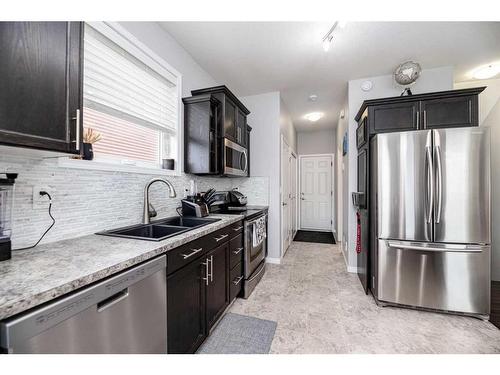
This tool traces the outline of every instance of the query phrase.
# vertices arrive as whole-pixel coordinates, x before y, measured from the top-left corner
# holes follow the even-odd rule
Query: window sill
[[[123,164],[113,163],[95,160],[90,161],[90,160],[73,159],[65,157],[60,157],[58,160],[58,166],[64,168],[84,169],[91,170],[132,173],[153,175],[174,176],[179,176],[182,174],[177,170],[168,170],[160,168],[151,168],[140,166]]]

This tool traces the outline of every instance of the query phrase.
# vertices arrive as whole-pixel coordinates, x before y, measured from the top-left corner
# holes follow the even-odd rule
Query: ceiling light
[[[347,26],[347,21],[338,21],[338,26],[341,28],[345,28],[346,24]]]
[[[329,50],[331,42],[332,42],[333,38],[333,33],[336,28],[339,24],[339,21],[335,21],[335,22],[331,28],[329,30],[322,40],[323,46],[324,51],[326,52]]]
[[[500,73],[500,63],[491,63],[480,67],[476,69],[472,72],[472,76],[477,79],[486,79],[491,78]]]
[[[305,115],[304,118],[312,122],[315,122],[322,118],[325,115],[321,112],[312,112]]]
[[[311,94],[308,98],[309,101],[314,102],[317,100],[318,96],[315,94]]]

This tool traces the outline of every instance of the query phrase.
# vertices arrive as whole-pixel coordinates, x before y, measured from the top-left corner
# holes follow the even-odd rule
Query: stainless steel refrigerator
[[[376,232],[374,258],[373,293],[379,304],[392,304],[476,315],[486,319],[490,310],[490,254],[491,250],[490,207],[490,149],[489,128],[459,128],[379,134],[372,139],[371,150],[372,173],[370,194],[376,220],[372,229]]]

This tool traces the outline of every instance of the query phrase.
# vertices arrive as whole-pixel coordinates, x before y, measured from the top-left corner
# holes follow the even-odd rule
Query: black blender
[[[11,259],[11,245],[12,211],[14,191],[14,184],[18,174],[6,173],[0,173],[0,261]]]

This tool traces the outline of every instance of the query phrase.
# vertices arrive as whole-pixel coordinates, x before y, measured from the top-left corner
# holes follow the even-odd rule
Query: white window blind
[[[166,78],[93,28],[86,24],[84,43],[84,127],[93,129],[101,133],[102,139],[93,146],[95,156],[105,156],[117,159],[146,161],[159,165],[161,158],[174,157],[175,148],[172,144],[177,135],[178,119],[178,90],[175,83]]]

